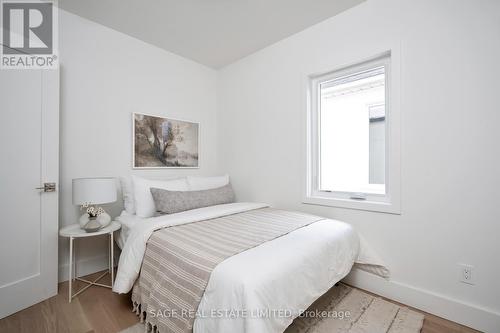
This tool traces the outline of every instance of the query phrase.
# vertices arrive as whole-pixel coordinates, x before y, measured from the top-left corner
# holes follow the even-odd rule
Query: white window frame
[[[321,74],[309,75],[307,85],[307,144],[306,149],[307,161],[305,183],[305,192],[303,196],[303,203],[371,211],[400,214],[400,140],[399,87],[400,83],[399,76],[399,59],[391,50],[374,57]],[[319,129],[320,125],[319,115],[320,83],[382,65],[385,67],[385,84],[386,90],[385,111],[386,131],[385,178],[386,194],[359,193],[334,191],[319,191],[319,183],[320,133]]]

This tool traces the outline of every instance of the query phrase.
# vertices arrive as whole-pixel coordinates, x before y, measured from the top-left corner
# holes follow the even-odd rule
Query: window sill
[[[400,205],[392,202],[381,202],[365,200],[348,199],[340,198],[336,198],[316,196],[305,196],[302,201],[303,204],[307,204],[351,209],[385,213],[401,215]]]

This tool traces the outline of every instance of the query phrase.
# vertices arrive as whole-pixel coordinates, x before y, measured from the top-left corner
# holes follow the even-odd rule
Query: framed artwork
[[[199,168],[199,142],[200,138],[199,131],[199,123],[151,115],[137,113],[133,113],[133,168]]]

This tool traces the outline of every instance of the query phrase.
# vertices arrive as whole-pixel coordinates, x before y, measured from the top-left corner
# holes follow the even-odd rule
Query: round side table
[[[109,288],[113,288],[114,276],[114,238],[113,233],[121,228],[121,225],[117,222],[113,221],[108,226],[97,231],[96,232],[88,233],[84,230],[80,228],[79,224],[74,224],[66,226],[60,229],[59,236],[69,238],[69,292],[68,301],[71,302],[73,298],[77,296],[93,285]],[[79,238],[87,238],[101,235],[109,235],[109,249],[108,253],[109,259],[108,271],[105,272],[92,282],[81,278],[76,277],[76,267],[75,252],[73,248],[75,240]],[[72,282],[77,280],[88,284],[73,295],[72,286]],[[107,285],[97,282],[108,273],[111,275],[111,285]]]

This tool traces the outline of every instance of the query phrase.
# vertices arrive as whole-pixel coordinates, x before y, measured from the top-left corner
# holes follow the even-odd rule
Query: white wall
[[[60,226],[76,223],[80,213],[71,201],[71,178],[83,177],[128,175],[132,173],[152,177],[171,177],[190,174],[214,174],[216,165],[216,71],[180,57],[123,34],[69,13],[60,10],[59,32],[61,73],[60,132],[60,186]],[[131,112],[155,114],[200,122],[201,146],[200,169],[188,170],[159,170],[133,171],[131,167],[132,155]],[[89,273],[106,267],[106,238],[77,241],[77,254],[81,274]],[[61,239],[59,251],[60,279],[66,279],[68,256],[67,239]],[[109,208],[113,216],[120,214],[122,203],[118,203]]]
[[[218,151],[220,171],[230,173],[239,200],[266,201],[278,207],[301,210],[349,222],[364,236],[392,270],[392,278],[389,282],[361,273],[354,273],[349,282],[482,330],[497,332],[500,325],[500,254],[499,169],[500,116],[498,98],[500,71],[500,1],[453,1],[369,0],[356,7],[256,53],[227,67],[220,71],[218,91]],[[396,215],[301,204],[301,183],[304,177],[305,107],[303,83],[307,74],[330,70],[379,53],[394,46],[401,54],[402,214]],[[458,267],[460,262],[474,265],[476,285],[472,286],[458,282]]]

